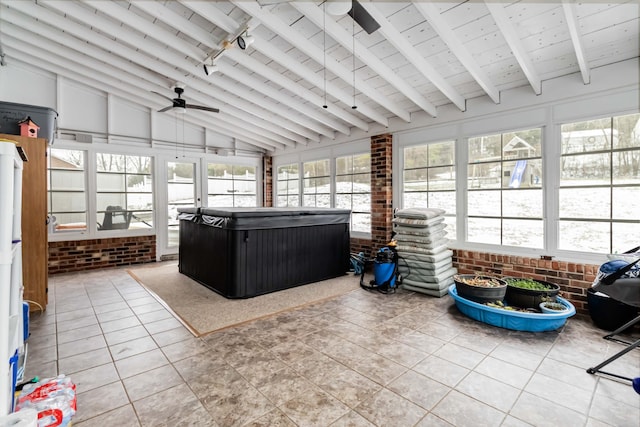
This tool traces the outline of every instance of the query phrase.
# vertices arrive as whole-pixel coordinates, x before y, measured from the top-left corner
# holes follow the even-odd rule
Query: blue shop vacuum
[[[395,292],[400,281],[398,269],[398,255],[393,241],[387,246],[380,249],[373,260],[366,260],[362,252],[352,258],[352,264],[354,264],[354,269],[355,274],[360,274],[360,286],[364,289],[370,291],[375,290],[384,294],[393,293]],[[374,279],[367,284],[364,283],[364,275],[365,265],[367,261],[373,261],[373,267]],[[359,266],[355,266],[356,262]]]

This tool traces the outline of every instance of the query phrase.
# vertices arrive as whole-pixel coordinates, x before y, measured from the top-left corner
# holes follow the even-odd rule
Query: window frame
[[[478,244],[483,242],[476,240],[469,240],[470,228],[471,221],[487,224],[491,222],[499,224],[499,243],[495,242],[491,243],[505,248],[519,248],[525,250],[544,250],[546,246],[546,236],[548,232],[545,227],[544,213],[546,190],[544,175],[545,168],[543,162],[545,147],[545,134],[543,125],[538,127],[528,127],[470,136],[465,139],[465,146],[467,150],[466,171],[466,203],[464,207],[466,227],[464,237],[465,242]],[[512,215],[505,215],[505,209],[506,198],[510,192],[512,197],[518,192],[530,192],[533,191],[540,191],[540,216]],[[539,242],[539,246],[530,246],[510,244],[504,240],[508,235],[508,226],[509,222],[517,223],[527,221],[533,224],[538,222],[542,232]],[[516,138],[527,144],[529,144],[517,135],[528,132],[539,131],[539,139],[540,151],[539,155],[518,156],[514,157],[505,156],[505,148]],[[526,160],[525,168],[522,172],[523,176],[528,166],[534,168],[532,160],[540,162],[539,175],[540,185],[523,188],[519,182],[515,188],[511,188],[512,170],[505,167],[507,164],[516,162],[513,168],[515,170],[517,163],[522,160]],[[469,168],[479,166],[491,167],[491,165],[499,165],[499,172],[497,178],[497,186],[481,186],[477,188],[469,188]],[[470,151],[472,140],[480,138],[494,138],[499,136],[499,157],[491,158],[480,158],[476,160],[472,159]],[[488,194],[497,193],[499,200],[499,214],[484,214],[471,211],[469,204],[473,198],[473,194],[482,192]],[[504,139],[510,134],[515,134],[508,142]],[[505,186],[505,179],[508,176],[510,184]],[[457,166],[463,168],[462,164]],[[509,175],[505,174],[509,170]]]
[[[353,198],[354,194],[368,194],[370,202],[372,197],[371,182],[371,151],[342,155],[337,155],[333,157],[333,168],[334,172],[332,177],[333,189],[333,202],[332,206],[337,206],[336,199],[339,193],[341,195],[351,194],[351,207],[350,209],[352,213],[350,221],[350,236],[358,238],[370,238],[371,234],[371,228],[372,214],[371,203],[369,203],[369,209],[365,211],[363,210],[355,210],[353,204]],[[352,166],[354,163],[354,157],[367,155],[369,159],[369,192],[353,192],[354,175],[364,175],[364,173],[355,173],[353,166],[351,173],[341,174],[338,173],[338,160],[342,158],[351,158]],[[369,215],[369,222],[370,226],[368,232],[354,230],[353,219],[353,213]],[[352,190],[351,192],[344,192],[338,193],[338,177],[342,177],[344,176],[351,176]]]
[[[632,247],[616,248],[614,240],[614,225],[619,224],[634,224],[638,226],[638,220],[619,218],[615,218],[613,213],[614,207],[614,193],[615,189],[632,188],[640,188],[640,184],[616,183],[614,174],[614,157],[616,153],[633,151],[640,154],[640,145],[623,148],[614,146],[614,131],[616,124],[616,119],[628,116],[637,116],[635,128],[640,129],[640,112],[625,112],[571,120],[564,120],[556,126],[559,139],[557,151],[557,191],[556,195],[557,207],[556,216],[557,232],[555,236],[555,246],[558,250],[573,253],[602,253],[600,252],[590,252],[582,250],[561,249],[561,222],[565,222],[602,224],[607,226],[608,250],[604,253],[619,253],[630,249]],[[562,162],[563,158],[568,159],[586,155],[601,155],[608,154],[608,184],[562,185],[563,177]],[[608,148],[585,151],[562,153],[563,136],[562,127],[572,125],[577,125],[596,121],[608,121],[608,126],[610,142]],[[591,216],[572,217],[561,215],[561,193],[563,189],[567,190],[576,189],[594,190],[600,189],[609,195],[609,209],[604,211],[608,212],[607,218]],[[640,134],[635,137],[640,140]]]
[[[123,214],[125,216],[141,212],[150,214],[152,223],[147,227],[139,228],[143,230],[149,230],[156,229],[155,222],[156,217],[155,190],[157,186],[154,179],[154,160],[153,156],[141,154],[104,152],[103,150],[98,150],[94,153],[95,175],[96,182],[95,187],[95,205],[96,223],[104,225],[105,218],[107,213],[107,205],[104,210],[98,209],[98,199],[100,195],[118,194],[123,195],[124,201],[122,208]],[[102,155],[117,156],[123,156],[123,171],[112,171],[98,170],[98,157]],[[100,190],[99,175],[108,176],[122,176],[124,186],[123,191],[107,190]],[[150,191],[129,191],[128,178],[131,176],[149,176],[151,180],[151,187]],[[129,195],[146,194],[151,200],[151,209],[143,209],[129,210]],[[129,159],[133,157],[146,158],[148,161],[149,173],[131,172],[128,171]],[[100,230],[98,226],[98,235],[116,230],[116,228]],[[128,226],[123,230],[127,231],[140,230],[137,228],[131,228]],[[143,219],[140,222],[146,223]],[[101,218],[103,222],[99,222]]]
[[[253,193],[249,194],[255,198],[255,205],[251,207],[259,207],[258,186],[258,165],[253,165],[224,162],[217,160],[206,160],[206,167],[204,172],[206,176],[206,205],[211,207],[209,201],[210,196],[223,195],[227,195],[224,193],[211,193],[210,182],[212,180],[227,181],[231,181],[231,196],[233,203],[231,207],[240,207],[236,205],[236,198],[235,185],[236,181],[241,182],[253,182]],[[231,166],[231,178],[228,179],[211,177],[209,174],[209,165]],[[254,168],[254,180],[246,179],[236,179],[233,172],[235,168]],[[242,194],[246,196],[247,194]]]
[[[50,236],[57,235],[62,235],[67,236],[76,233],[86,233],[89,229],[90,220],[89,219],[89,207],[87,201],[88,194],[87,181],[87,165],[88,151],[75,148],[62,148],[50,146],[47,150],[47,205],[48,221],[52,221],[55,216],[62,213],[75,214],[84,213],[85,219],[85,227],[81,228],[73,228],[54,230],[55,223],[49,222],[48,233]],[[82,178],[83,190],[62,190],[54,189],[53,184],[53,175],[55,170],[69,170],[64,168],[52,168],[52,161],[53,157],[52,150],[75,151],[81,153],[83,166],[79,171],[82,171]],[[53,210],[53,195],[56,193],[66,193],[83,194],[85,211],[72,211],[62,212]]]

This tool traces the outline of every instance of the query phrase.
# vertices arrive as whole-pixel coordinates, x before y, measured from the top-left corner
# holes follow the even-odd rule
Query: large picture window
[[[86,180],[85,159],[86,151],[50,148],[48,159],[48,194],[49,228],[50,232],[83,231],[87,229]]]
[[[140,228],[151,228],[153,224],[153,191],[151,167],[151,157],[101,153],[96,153],[96,168],[97,172],[96,185],[96,204],[98,231],[106,230]]]
[[[468,139],[467,210],[467,240],[471,242],[530,248],[544,248],[544,238],[541,139],[541,128],[513,132],[475,137]]]
[[[335,178],[336,184],[335,207],[338,208],[351,210],[351,231],[371,234],[371,168],[370,153],[361,154],[336,158],[336,174]]]
[[[566,124],[562,125],[561,163],[559,197],[559,230],[558,243],[559,249],[605,253],[623,252],[637,246],[640,233],[639,213],[640,209],[640,114],[635,114]]]
[[[307,162],[303,163],[303,206],[320,207],[331,207],[330,169],[329,159]]]
[[[446,210],[445,221],[447,225],[447,232],[450,238],[454,239],[456,234],[455,221],[456,214],[455,141],[443,141],[404,148],[403,159],[403,197],[402,204],[403,208],[419,207],[438,208]]]
[[[209,163],[207,168],[208,172],[208,206],[213,207],[257,207],[256,186],[256,167],[214,163]]]
[[[290,164],[277,167],[276,203],[277,207],[296,207],[300,206],[299,183],[299,169],[298,164]]]

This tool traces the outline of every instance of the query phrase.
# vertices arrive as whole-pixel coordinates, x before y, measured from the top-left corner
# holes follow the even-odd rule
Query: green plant
[[[528,279],[521,279],[511,278],[506,280],[508,285],[519,288],[524,289],[543,291],[552,289],[553,288],[543,283],[538,282],[534,280]]]

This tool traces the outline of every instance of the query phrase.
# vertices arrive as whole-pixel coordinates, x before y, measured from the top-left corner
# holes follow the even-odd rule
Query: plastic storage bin
[[[595,325],[604,330],[613,331],[638,316],[638,308],[629,305],[611,298],[601,293],[597,293],[591,287],[587,291],[587,301],[589,313],[592,320]]]
[[[31,117],[32,121],[36,123],[39,127],[38,137],[47,139],[49,144],[53,143],[57,126],[57,121],[58,113],[54,110],[50,108],[16,103],[4,102],[0,102],[0,133],[15,135],[20,135],[20,131],[19,122],[27,117]]]

